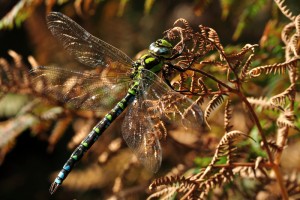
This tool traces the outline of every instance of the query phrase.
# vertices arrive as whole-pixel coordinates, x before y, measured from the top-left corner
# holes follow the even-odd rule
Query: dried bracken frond
[[[267,144],[266,144],[273,153],[274,154],[278,152],[281,152],[283,149],[283,147],[278,146],[276,142],[277,141],[271,140],[267,141]],[[265,148],[265,144],[263,143],[261,143],[261,145],[263,149]]]
[[[299,199],[300,195],[300,177],[299,172],[295,171],[291,172],[293,173],[288,174],[285,178],[285,185],[287,189],[289,196],[293,199]]]
[[[291,22],[286,25],[284,27],[281,33],[281,38],[283,42],[287,45],[290,41],[291,36],[295,28],[295,23],[293,22]]]
[[[285,74],[286,70],[291,70],[296,67],[298,59],[296,59],[298,58],[287,61],[283,63],[277,63],[272,65],[268,65],[257,67],[249,71],[249,75],[252,77],[257,77],[261,75],[262,74],[268,74],[272,73],[277,74]]]
[[[276,106],[284,107],[286,102],[286,98],[287,98],[291,101],[294,101],[296,90],[296,86],[295,84],[291,84],[285,91],[281,93],[270,98],[270,103]]]
[[[57,122],[56,123],[48,140],[49,145],[48,146],[48,152],[52,152],[54,148],[54,147],[59,140],[62,136],[68,127],[68,126],[71,122],[72,118],[71,117],[68,117],[61,119]]]
[[[240,166],[233,168],[233,173],[245,178],[264,178],[268,177],[268,173],[265,171],[267,170],[262,167],[248,166]]]
[[[299,36],[300,34],[300,15],[297,15],[295,21],[296,34]]]
[[[232,100],[228,99],[225,105],[224,120],[224,127],[226,132],[228,132],[232,129],[233,125],[231,125],[232,111],[231,105],[231,101]]]
[[[203,78],[199,78],[198,81],[198,87],[200,87],[202,92],[202,93],[207,94],[208,93],[208,89],[205,85],[205,84],[202,79]]]
[[[224,134],[217,147],[214,155],[210,163],[201,176],[202,177],[203,177],[212,169],[214,164],[219,161],[221,157],[226,157],[227,161],[227,163],[231,163],[236,156],[234,154],[236,150],[236,148],[233,144],[238,138],[242,136],[245,137],[249,137],[249,136],[242,132],[237,130],[234,130]]]
[[[293,171],[287,174],[283,177],[283,184],[287,191],[287,192],[289,199],[299,199],[300,193],[300,179],[299,172],[298,172],[295,170],[293,170]],[[267,184],[265,183],[261,183],[263,184],[259,185],[260,189],[259,191],[260,195],[261,196],[265,199],[282,199],[280,193],[279,191],[278,193],[278,186],[275,179],[270,177],[269,178]]]
[[[0,148],[3,148],[8,144],[13,141],[23,132],[27,129],[34,125],[34,124],[38,122],[38,119],[34,116],[30,114],[25,114],[27,115],[22,115],[0,123]]]
[[[201,196],[203,197],[207,195],[210,190],[214,188],[222,185],[227,182],[232,181],[234,178],[234,174],[232,170],[230,169],[223,168],[220,170],[221,171],[217,173],[200,183],[199,188],[198,190],[201,191]]]
[[[64,111],[63,108],[59,107],[52,107],[54,108],[50,108],[46,110],[41,113],[39,113],[39,117],[43,120],[54,120],[61,116],[62,115]]]
[[[242,81],[248,80],[247,79],[249,72],[250,64],[252,63],[252,59],[254,56],[254,54],[251,54],[248,58],[243,66],[242,65],[241,71],[239,76],[241,80]]]
[[[98,162],[102,164],[107,162],[114,154],[115,153],[121,149],[122,143],[123,140],[119,137],[120,138],[117,138],[112,141],[111,142],[108,146],[108,149],[100,154],[98,158]]]
[[[2,58],[0,58],[0,73],[1,73],[0,77],[1,91],[6,93],[10,92],[12,93],[27,94],[31,92],[29,86],[30,82],[29,79],[30,79],[28,70],[27,66],[23,63],[22,58],[20,55],[15,52],[11,50],[7,53],[12,57],[13,61],[13,63],[9,63],[9,62]]]
[[[293,112],[291,111],[285,110],[285,112],[280,114],[280,115],[277,120],[277,126],[282,127],[287,127],[295,129],[299,131],[300,129],[294,124],[295,118],[295,116]]]
[[[293,54],[293,57],[297,57],[299,60],[300,53],[299,40],[300,36],[296,34],[294,34],[291,38],[289,44],[287,46],[288,50],[289,48],[290,50]]]
[[[149,187],[150,190],[158,190],[158,191],[154,193],[147,198],[148,200],[154,198],[161,197],[161,199],[168,199],[175,194],[178,193],[188,194],[192,192],[195,188],[197,184],[197,182],[196,182],[184,177],[180,177],[174,176],[169,177],[165,176],[167,177],[160,178],[153,181]]]
[[[214,29],[206,27],[205,29],[207,33],[207,36],[209,37],[207,37],[210,42],[211,40],[214,44],[215,46],[216,44],[217,48],[221,53],[221,54],[225,54],[224,49],[221,43],[220,44],[220,40],[219,37],[217,33]],[[201,26],[200,29],[201,31]]]
[[[207,120],[209,117],[212,111],[218,107],[219,105],[223,103],[224,99],[222,95],[218,94],[217,94],[215,95],[214,95],[210,102],[209,102],[207,106],[204,114],[204,118],[207,124],[208,124],[207,121]]]
[[[281,11],[284,15],[292,21],[293,21],[295,20],[295,16],[293,14],[287,7],[287,6],[284,5],[285,1],[286,0],[274,0]]]
[[[240,51],[240,52],[232,54],[226,55],[227,61],[228,59],[231,63],[234,60],[242,60],[246,53],[247,54],[249,52],[253,53],[251,55],[254,53],[254,47],[258,46],[259,45],[246,44]]]
[[[88,119],[78,119],[74,122],[73,123],[73,129],[75,132],[74,136],[72,138],[68,144],[68,148],[70,149],[74,149],[86,136],[90,131],[96,123],[96,119],[92,118]]]
[[[179,26],[176,26],[173,28],[166,31],[165,34],[168,39],[172,41],[175,40],[180,40],[173,49],[178,49],[178,46],[183,45],[185,46],[178,60],[182,63],[185,59],[186,63],[190,63],[191,60],[196,60],[210,51],[214,50],[218,50],[222,56],[225,54],[224,49],[220,42],[220,40],[217,33],[214,29],[200,25],[199,26],[200,31],[196,32],[191,28],[187,21],[183,19],[178,19],[173,25],[180,25],[179,22],[183,25]]]
[[[276,110],[278,109],[283,110],[282,108],[278,107],[273,104],[268,100],[267,99],[267,98],[262,97],[258,98],[248,97],[247,99],[251,105],[255,108],[261,107],[260,108],[263,110]]]

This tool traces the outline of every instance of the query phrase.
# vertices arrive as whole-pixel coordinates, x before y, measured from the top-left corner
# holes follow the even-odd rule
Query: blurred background
[[[46,25],[45,17],[49,11],[56,11],[64,13],[85,28],[88,32],[120,49],[132,58],[136,56],[138,52],[148,48],[149,44],[159,38],[163,37],[163,32],[172,27],[175,20],[179,18],[185,18],[195,30],[201,24],[212,28],[216,30],[224,47],[231,49],[239,48],[248,43],[260,45],[256,66],[263,63],[283,61],[284,53],[280,36],[281,27],[289,21],[280,12],[274,2],[270,0],[249,0],[245,1],[233,0],[165,0],[161,1],[147,0],[97,0],[84,1],[78,0],[73,1],[67,0],[60,1],[50,0],[0,0],[0,57],[4,59],[9,63],[13,63],[15,58],[23,58],[24,65],[30,70],[31,62],[26,59],[33,56],[38,65],[50,66],[54,64],[60,67],[68,66],[76,61],[64,51],[62,46],[51,34]],[[25,199],[145,199],[147,185],[152,176],[138,168],[140,174],[127,177],[128,189],[120,196],[114,196],[111,190],[117,185],[116,176],[109,178],[100,173],[113,173],[106,169],[125,164],[127,159],[132,159],[130,153],[124,148],[101,168],[99,172],[96,166],[100,162],[98,156],[110,151],[107,144],[126,146],[121,142],[114,139],[121,136],[118,124],[113,126],[105,134],[102,144],[98,144],[92,148],[92,153],[77,167],[85,172],[74,172],[75,183],[61,187],[54,195],[50,196],[48,189],[54,178],[53,173],[60,169],[74,148],[70,142],[73,137],[74,132],[72,127],[66,126],[64,133],[54,145],[49,143],[50,134],[54,127],[53,123],[47,121],[45,125],[37,127],[30,126],[21,131],[15,131],[7,143],[0,142],[1,146],[0,163],[0,199],[6,200]],[[8,127],[12,127],[12,120],[17,114],[30,97],[19,94],[1,99],[0,104],[0,139],[7,141],[4,131]],[[164,158],[162,170],[154,176],[158,177],[166,173],[181,160],[180,155],[185,159],[184,164],[191,164],[196,154],[191,146],[188,150],[177,141],[171,140],[168,144],[164,144]],[[294,13],[299,13],[300,6],[298,1],[286,1],[288,6]],[[214,149],[214,142],[211,142],[211,149],[206,149],[206,153]],[[18,54],[12,57],[8,50],[12,50]],[[136,195],[126,195],[127,192]],[[108,180],[103,181],[101,177]],[[117,124],[121,123],[121,118]]]

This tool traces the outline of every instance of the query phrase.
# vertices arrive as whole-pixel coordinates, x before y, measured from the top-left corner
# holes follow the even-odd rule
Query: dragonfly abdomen
[[[113,109],[107,114],[105,116],[92,130],[81,143],[74,151],[68,160],[64,165],[62,169],[59,173],[55,180],[52,184],[50,188],[50,192],[51,194],[55,192],[58,186],[61,185],[74,166],[83,156],[86,151],[90,149],[90,148],[94,143],[102,134],[117,117],[125,110],[128,105],[129,104],[134,100],[136,92],[136,86],[132,86],[128,91],[127,95],[120,101],[119,101]]]

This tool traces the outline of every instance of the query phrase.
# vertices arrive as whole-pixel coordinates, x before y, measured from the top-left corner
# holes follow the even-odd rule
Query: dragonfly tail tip
[[[55,182],[53,182],[50,187],[49,190],[49,191],[51,195],[55,193],[55,192],[59,186],[59,184]]]

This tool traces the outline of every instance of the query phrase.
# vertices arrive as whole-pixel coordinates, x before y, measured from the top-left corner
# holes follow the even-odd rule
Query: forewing
[[[80,62],[88,66],[93,67],[100,66],[104,67],[108,67],[113,66],[119,69],[120,72],[129,72],[132,61],[126,54],[109,44],[95,37],[89,33],[79,25],[71,19],[61,13],[55,12],[51,12],[47,17],[47,21],[48,27],[52,33],[63,45],[66,50]]]
[[[131,79],[126,74],[108,75],[109,74],[104,75],[92,73],[72,71],[61,68],[47,67],[40,67],[31,71],[33,86],[34,84],[36,90],[46,97],[56,99],[69,105],[73,108],[79,109],[98,110],[105,110],[110,109],[126,95]]]
[[[145,104],[143,104],[142,99],[137,97],[135,101],[131,104],[122,125],[122,131],[123,137],[127,144],[132,150],[140,161],[149,171],[156,173],[160,167],[162,159],[162,152],[158,136],[158,131],[157,127],[155,127],[146,111]]]
[[[143,72],[140,88],[143,92],[143,98],[147,108],[147,113],[152,116],[152,118],[170,125],[174,128],[179,128],[188,131],[198,133],[201,131],[203,120],[203,113],[200,107],[196,103],[186,96],[174,91],[160,78],[152,72],[144,69]]]

